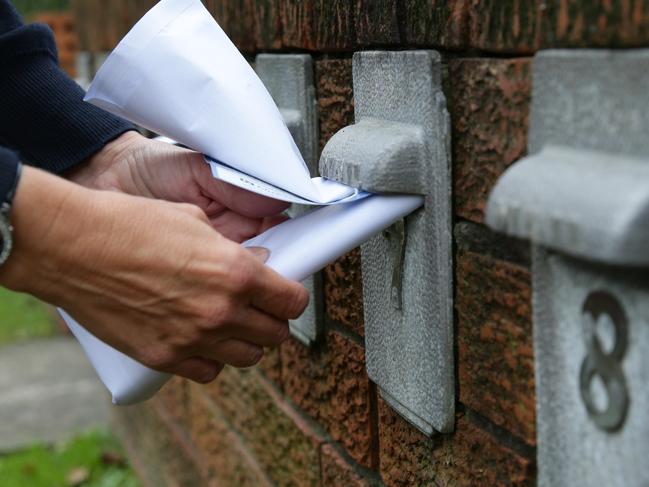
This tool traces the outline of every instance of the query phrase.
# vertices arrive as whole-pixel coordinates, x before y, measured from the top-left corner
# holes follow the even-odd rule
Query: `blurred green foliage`
[[[55,11],[68,10],[70,7],[70,0],[12,0],[12,2],[21,14],[26,17],[38,12],[49,11]]]
[[[75,437],[68,441],[52,446],[38,444],[28,449],[0,457],[0,486],[5,487],[68,487],[72,486],[97,487],[138,487],[140,484],[130,467],[117,440],[107,431],[100,430],[85,433]]]
[[[51,336],[55,331],[54,321],[43,303],[28,295],[12,292],[0,287],[0,346],[5,344],[28,339]]]

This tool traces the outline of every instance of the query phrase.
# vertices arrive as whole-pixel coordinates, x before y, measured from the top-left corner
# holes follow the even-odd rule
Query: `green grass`
[[[123,453],[116,439],[105,431],[93,431],[75,437],[68,441],[52,447],[37,445],[19,452],[0,457],[0,482],[3,487],[68,487],[72,486],[95,487],[136,487],[140,485],[133,471],[128,467]]]
[[[28,339],[52,336],[56,328],[52,317],[44,305],[33,297],[24,294],[14,293],[0,287],[0,345]]]
[[[48,11],[60,11],[69,9],[70,5],[69,0],[14,0],[12,2],[21,15],[26,16],[37,12]]]

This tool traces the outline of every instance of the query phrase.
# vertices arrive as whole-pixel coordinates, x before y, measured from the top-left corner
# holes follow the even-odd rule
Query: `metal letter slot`
[[[649,386],[649,149],[649,51],[557,50],[538,53],[534,61],[533,95],[529,139],[529,156],[511,166],[497,183],[487,205],[487,223],[496,230],[531,241],[534,250],[532,267],[535,370],[536,374],[539,486],[605,485],[609,487],[649,486],[649,471],[645,466],[649,440]]]
[[[367,371],[385,400],[411,423],[427,434],[437,431],[446,432],[453,430],[455,397],[454,382],[452,257],[451,209],[450,124],[444,96],[441,89],[442,65],[439,54],[433,51],[357,52],[353,58],[353,77],[356,124],[340,129],[325,146],[320,161],[320,169],[323,176],[375,193],[408,193],[425,195],[425,207],[410,215],[383,234],[373,238],[361,246]]]
[[[261,54],[256,57],[256,71],[276,103],[313,177],[317,175],[318,149],[318,125],[317,108],[313,78],[312,56],[304,54]],[[320,338],[323,328],[323,310],[322,275],[318,273],[302,283],[310,291],[311,297],[308,307],[298,319],[289,322],[292,335],[308,346]],[[288,213],[295,217],[308,208],[300,205],[293,205]]]

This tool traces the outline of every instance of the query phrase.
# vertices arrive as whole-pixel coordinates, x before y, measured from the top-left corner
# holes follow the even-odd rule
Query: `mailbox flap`
[[[649,266],[649,253],[646,246],[649,241],[649,164],[644,160],[623,155],[574,149],[561,146],[546,146],[543,150],[518,162],[506,171],[496,185],[488,201],[486,222],[494,229],[567,254],[590,260],[618,265]]]

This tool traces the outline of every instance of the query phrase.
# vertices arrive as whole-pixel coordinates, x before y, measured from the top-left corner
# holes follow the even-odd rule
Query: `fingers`
[[[229,335],[233,338],[243,340],[252,344],[264,347],[276,347],[285,341],[289,336],[290,331],[287,320],[280,319],[260,311],[254,308],[247,308],[242,311],[236,322],[228,328]]]
[[[295,319],[300,316],[306,307],[309,301],[309,294],[305,287],[301,284],[284,278],[267,266],[262,265],[256,274],[250,294],[251,298],[251,304],[256,308],[281,320]]]
[[[263,348],[246,341],[234,339],[228,339],[219,342],[209,347],[209,350],[202,352],[206,357],[237,367],[250,367],[258,363],[263,356],[264,352]]]
[[[289,207],[288,203],[263,196],[229,184],[213,178],[210,173],[210,177],[201,178],[196,180],[204,194],[236,212],[251,218],[261,218],[281,213]],[[201,161],[201,167],[206,165]]]
[[[252,218],[236,213],[232,211],[226,210],[210,218],[211,225],[221,234],[230,240],[240,243],[259,234],[262,227],[263,220],[256,218]]]
[[[199,383],[208,383],[215,379],[224,368],[224,364],[214,360],[198,357],[193,357],[178,363],[166,370],[167,372],[184,377]]]

